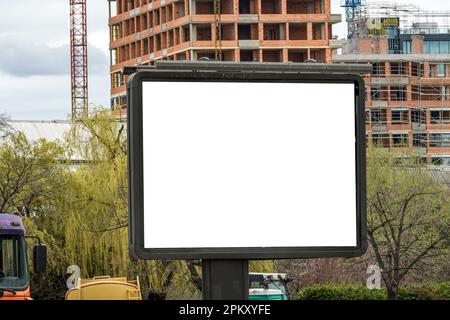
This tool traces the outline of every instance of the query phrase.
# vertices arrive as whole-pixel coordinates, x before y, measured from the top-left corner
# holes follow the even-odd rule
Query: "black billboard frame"
[[[129,218],[129,247],[131,255],[143,259],[166,259],[170,260],[185,259],[247,259],[251,260],[274,259],[320,258],[335,257],[353,257],[363,255],[367,249],[366,184],[366,149],[365,126],[365,87],[364,80],[357,74],[286,73],[276,72],[228,72],[224,71],[208,72],[161,70],[154,69],[147,71],[139,71],[131,75],[127,82],[127,96],[128,100],[127,121],[128,149],[128,170],[129,192],[128,198]],[[355,85],[355,108],[356,192],[357,210],[356,214],[357,246],[353,247],[279,247],[203,248],[144,248],[144,237],[143,161],[142,106],[142,82],[254,82],[279,83],[351,83]]]

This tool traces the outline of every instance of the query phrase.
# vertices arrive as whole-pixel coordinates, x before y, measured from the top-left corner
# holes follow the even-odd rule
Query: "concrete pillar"
[[[289,61],[288,54],[288,50],[287,48],[283,48],[282,51],[282,60],[283,62],[287,62]]]
[[[290,40],[289,29],[289,24],[287,21],[286,26],[286,40]]]
[[[260,22],[258,24],[259,33],[259,37],[258,37],[260,41],[263,41],[264,39],[264,31],[263,24],[264,23]]]
[[[329,48],[327,48],[325,52],[326,55],[325,60],[326,58],[326,63],[332,63],[332,60],[333,50]]]
[[[215,38],[216,40],[216,32],[215,23],[211,23],[211,39],[213,42]]]
[[[313,40],[313,33],[312,22],[307,22],[307,40]]]
[[[322,8],[323,12],[328,16],[332,15],[331,14],[331,0],[324,0],[324,8]]]
[[[189,0],[189,14],[191,15],[195,15],[196,13],[196,0]]]
[[[234,15],[238,15],[239,13],[239,0],[232,0],[233,2],[233,13]]]

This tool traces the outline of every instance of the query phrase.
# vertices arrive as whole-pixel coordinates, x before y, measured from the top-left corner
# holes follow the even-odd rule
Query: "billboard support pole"
[[[249,293],[248,266],[248,260],[232,259],[234,260],[219,260],[203,259],[202,262],[202,284],[203,300],[247,300]]]

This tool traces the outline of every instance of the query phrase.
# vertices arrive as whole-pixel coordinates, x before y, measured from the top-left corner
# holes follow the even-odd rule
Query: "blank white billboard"
[[[144,228],[144,248],[312,247],[357,247],[357,230],[355,148],[355,83],[285,83],[233,82],[164,82],[152,81],[143,83],[142,92]]]

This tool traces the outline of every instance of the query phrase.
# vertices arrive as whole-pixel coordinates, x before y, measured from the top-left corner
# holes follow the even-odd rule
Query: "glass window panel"
[[[433,54],[439,54],[440,52],[440,42],[438,41],[431,41],[430,44],[430,53]]]
[[[445,65],[443,64],[438,64],[438,77],[445,77]]]
[[[443,54],[448,54],[449,52],[449,41],[440,41],[440,53]]]
[[[424,44],[424,52],[425,54],[429,54],[431,52],[430,47],[430,41],[425,41]]]

